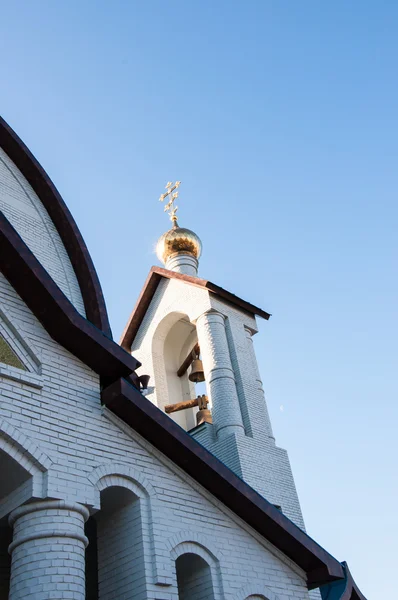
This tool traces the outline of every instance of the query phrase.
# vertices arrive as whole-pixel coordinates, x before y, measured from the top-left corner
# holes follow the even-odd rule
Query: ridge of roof
[[[106,307],[101,287],[93,262],[80,232],[69,210],[55,186],[45,171],[27,147],[4,119],[0,116],[0,146],[19,169],[36,193],[47,211],[59,234],[70,259],[80,287],[86,312],[87,318],[91,322],[106,335],[112,339],[112,335]]]
[[[194,286],[206,289],[231,304],[239,307],[245,311],[253,315],[257,315],[267,320],[271,315],[262,309],[239,297],[233,294],[227,290],[207,280],[183,274],[156,266],[152,266],[133,310],[123,332],[119,344],[129,352],[131,349],[131,345],[136,335],[152,299],[156,291],[158,285],[162,278],[171,279],[175,279]]]

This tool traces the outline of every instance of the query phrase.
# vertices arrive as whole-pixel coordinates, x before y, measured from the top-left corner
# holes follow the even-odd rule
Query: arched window
[[[190,367],[179,376],[178,372],[185,360],[192,352],[198,341],[196,328],[187,315],[179,312],[172,312],[167,315],[158,325],[153,335],[152,346],[153,389],[148,395],[149,399],[157,405],[161,410],[165,410],[165,406],[177,404],[195,399],[199,395],[207,394],[205,384],[194,384],[189,379]],[[187,431],[197,426],[196,415],[199,409],[195,406],[181,410],[170,412],[169,416]]]
[[[89,539],[89,545],[86,551],[86,600],[114,600],[119,597],[128,600],[134,600],[140,596],[145,585],[145,571],[142,522],[140,500],[133,492],[123,487],[114,486],[104,489],[101,493],[101,510],[88,520],[86,527],[86,534]]]
[[[178,557],[176,561],[176,567],[178,590],[179,600],[215,600],[211,571],[209,564],[201,557],[192,553],[185,553]]]

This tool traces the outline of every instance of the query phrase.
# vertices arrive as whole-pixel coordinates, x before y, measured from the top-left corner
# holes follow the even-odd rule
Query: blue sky
[[[180,179],[180,224],[196,230],[204,244],[199,274],[263,307],[274,316],[261,324],[255,343],[277,442],[289,452],[308,532],[339,560],[346,560],[368,600],[393,596],[398,528],[396,514],[397,492],[397,245],[398,131],[397,34],[398,5],[391,1],[284,1],[188,0],[27,2],[4,3],[0,22],[1,112],[43,165],[64,197],[83,234],[101,279],[115,337],[120,335],[151,265],[157,263],[152,247],[169,224],[157,200],[167,180]]]

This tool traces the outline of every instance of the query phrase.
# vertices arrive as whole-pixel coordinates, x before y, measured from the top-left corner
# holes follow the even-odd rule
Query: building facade
[[[279,600],[308,599],[311,593],[332,600],[364,600],[345,564],[338,561],[307,535],[286,452],[275,444],[252,343],[257,317],[269,318],[266,312],[197,276],[201,241],[189,231],[189,245],[177,224],[162,240],[159,251],[166,268],[153,267],[119,345],[113,341],[100,285],[86,246],[68,210],[48,176],[13,131],[1,119],[0,126],[0,600],[64,600]],[[205,388],[192,383],[192,360],[202,360]]]

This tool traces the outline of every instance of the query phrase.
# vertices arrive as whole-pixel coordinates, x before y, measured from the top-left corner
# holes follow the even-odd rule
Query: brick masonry
[[[13,562],[10,600],[44,600],[48,598],[84,600],[84,522],[90,513],[97,523],[102,598],[133,598],[137,600],[178,600],[176,560],[190,552],[206,561],[210,569],[215,600],[244,600],[252,596],[274,600],[308,599],[304,573],[281,553],[131,429],[101,406],[98,376],[50,337],[5,278],[0,275],[0,299],[11,335],[18,335],[15,346],[28,369],[18,378],[0,372],[0,448],[10,474],[22,469],[24,478],[0,500],[3,517],[11,513],[12,539],[10,547]],[[260,383],[247,383],[241,371],[235,381],[246,434],[231,440],[227,436],[215,450],[238,472],[245,473],[268,496],[274,488],[273,499],[294,516],[295,505],[294,487],[285,452],[275,447],[264,407],[257,392]],[[15,168],[2,156],[2,208],[54,279],[79,310],[83,311],[81,297],[71,265],[54,227],[48,222],[44,209]],[[137,337],[133,354],[143,362],[155,381],[149,399],[161,407],[169,401],[166,374],[162,372],[161,346],[176,316],[187,316],[190,324],[211,307],[220,311],[220,305],[203,290],[170,280],[161,284]],[[232,364],[237,360],[239,344],[248,344],[246,327],[255,331],[255,321],[244,314],[231,315],[223,305],[222,310],[231,325],[228,344],[234,344],[236,355],[230,351]],[[260,447],[266,454],[266,464],[273,473],[266,482],[255,482],[255,472],[250,474],[250,461]],[[11,529],[3,528],[0,546],[0,600],[4,598],[8,568],[4,547]],[[263,422],[255,439],[257,425],[252,419],[252,400],[259,405]],[[235,315],[241,325],[238,338],[232,325]],[[278,480],[277,472],[282,464],[284,472]],[[114,528],[110,531],[108,519],[113,519]],[[116,569],[123,563],[123,573]],[[35,236],[29,237],[30,226]]]

